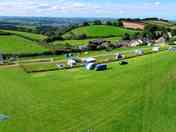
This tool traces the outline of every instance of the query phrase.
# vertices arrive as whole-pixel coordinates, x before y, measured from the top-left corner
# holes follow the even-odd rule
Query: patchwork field
[[[0,36],[0,52],[7,53],[28,53],[39,52],[46,51],[47,49],[41,46],[37,43],[33,41],[31,41],[27,39],[25,39],[21,37],[13,35],[8,35],[6,36],[2,35],[4,36]]]
[[[176,131],[176,111],[175,113],[176,105],[176,69],[175,71],[176,64],[175,62],[176,54],[166,51],[159,53],[131,59],[129,61],[129,65],[121,66],[117,63],[112,63],[108,65],[109,69],[103,72],[87,71],[82,68],[36,74],[28,74],[19,68],[0,68],[0,82],[1,86],[0,91],[0,113],[9,115],[9,120],[0,123],[0,131],[4,132],[82,132],[92,131],[93,132],[162,132],[172,132]]]
[[[121,37],[126,33],[127,33],[131,34],[135,32],[132,30],[130,30],[118,27],[113,26],[101,25],[92,25],[90,26],[89,26],[77,28],[65,34],[64,36],[68,35],[71,32],[77,34],[85,34],[89,37],[113,37],[111,36]]]

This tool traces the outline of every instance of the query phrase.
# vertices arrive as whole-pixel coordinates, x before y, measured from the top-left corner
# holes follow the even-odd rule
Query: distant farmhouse
[[[145,24],[145,23],[137,21],[122,21],[123,27],[133,29],[139,29],[144,30]]]

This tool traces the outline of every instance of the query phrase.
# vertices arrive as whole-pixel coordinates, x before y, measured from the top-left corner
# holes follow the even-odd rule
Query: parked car
[[[100,71],[107,70],[107,65],[105,64],[97,64],[95,68],[96,71]]]

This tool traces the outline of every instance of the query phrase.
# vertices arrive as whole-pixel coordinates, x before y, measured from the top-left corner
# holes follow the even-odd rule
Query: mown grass
[[[176,54],[169,52],[164,52],[156,54],[150,55],[129,60],[129,65],[121,66],[117,63],[113,63],[108,66],[109,70],[103,72],[87,71],[81,68],[72,70],[60,71],[28,75],[18,68],[10,69],[8,68],[0,69],[0,82],[1,86],[0,91],[0,113],[2,113],[10,116],[9,120],[0,123],[0,131],[5,132],[59,132],[84,132],[90,130],[97,132],[149,132],[171,132],[176,131],[175,108],[176,110],[176,94],[175,67],[176,65],[175,60]]]
[[[86,34],[88,38],[89,37],[92,37],[97,38],[95,37],[99,38],[98,37],[104,38],[102,37],[113,37],[111,36],[121,37],[126,33],[127,33],[131,34],[135,32],[136,31],[131,30],[118,27],[105,25],[90,25],[92,26],[88,26],[77,28],[65,34],[64,36],[68,35],[71,32],[77,34],[77,35],[82,34]]]
[[[0,36],[0,52],[7,53],[30,53],[39,52],[46,51],[47,49],[41,46],[37,43],[33,41],[31,41],[27,39],[25,39],[21,37],[13,35],[8,35],[6,36],[2,35],[4,36]]]
[[[11,33],[15,35],[18,35],[28,38],[35,40],[40,41],[47,38],[46,36],[39,34],[31,33],[27,32],[23,32],[10,30],[0,30],[1,31]]]

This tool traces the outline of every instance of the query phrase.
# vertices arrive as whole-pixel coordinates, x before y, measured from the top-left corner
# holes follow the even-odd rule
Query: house
[[[152,50],[154,52],[159,52],[160,51],[160,47],[153,47]]]
[[[4,64],[4,61],[3,56],[4,55],[0,54],[0,64]]]
[[[87,57],[89,58],[83,58],[82,61],[86,64],[91,63],[95,63],[96,61],[96,59],[92,57]]]
[[[69,59],[67,63],[67,65],[71,67],[76,66],[77,62],[76,64],[76,60],[72,59]]]
[[[144,30],[145,24],[144,22],[134,21],[122,21],[123,27],[133,29],[139,29]]]

